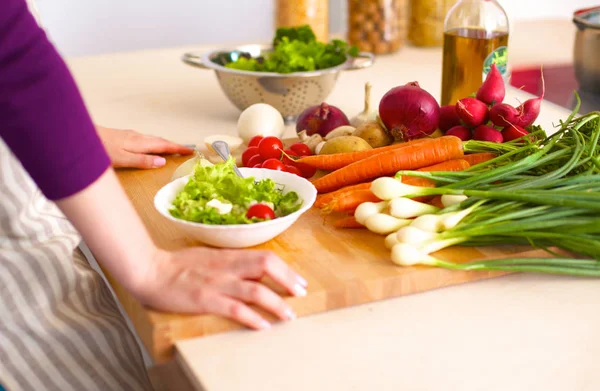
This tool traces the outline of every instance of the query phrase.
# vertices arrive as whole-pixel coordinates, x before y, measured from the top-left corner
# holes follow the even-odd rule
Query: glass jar
[[[450,10],[445,20],[443,54],[441,105],[455,104],[459,100],[467,97],[476,92],[487,76],[492,64],[496,65],[506,82],[509,76],[508,63],[509,20],[507,14],[499,3],[495,0],[460,0]]]
[[[401,48],[405,43],[408,29],[409,5],[409,0],[348,0],[348,42],[358,47],[360,51],[369,52],[376,54],[382,54],[395,52]]]
[[[304,25],[309,25],[312,29],[318,41],[323,42],[328,42],[329,28],[329,14],[328,10],[329,4],[328,0],[276,0],[276,28],[283,27],[296,27]]]
[[[444,24],[445,18],[451,8],[458,0],[411,0],[410,5],[410,22],[409,26],[408,39],[413,45],[418,46],[427,47],[442,46],[444,37]]]

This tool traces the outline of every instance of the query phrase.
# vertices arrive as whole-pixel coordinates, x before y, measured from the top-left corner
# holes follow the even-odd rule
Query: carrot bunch
[[[370,190],[372,180],[384,176],[393,176],[400,170],[430,171],[460,171],[493,158],[497,155],[489,153],[464,154],[461,140],[453,136],[443,136],[438,138],[422,139],[361,152],[309,156],[298,160],[302,163],[331,172],[311,182],[320,193],[314,205],[325,213],[342,212],[345,216],[333,224],[338,228],[363,228],[353,217],[353,213],[359,205],[365,202],[376,202],[380,201]],[[401,181],[414,186],[429,187],[436,186],[433,182],[425,178],[406,176]],[[438,203],[440,201],[430,197],[418,201]]]

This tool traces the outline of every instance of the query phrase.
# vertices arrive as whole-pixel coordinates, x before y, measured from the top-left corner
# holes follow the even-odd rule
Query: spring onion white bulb
[[[424,231],[433,232],[440,232],[443,228],[441,216],[444,215],[426,214],[418,217],[413,220],[410,226],[417,228]]]
[[[398,240],[397,236],[397,232],[393,232],[389,234],[388,234],[385,239],[385,247],[389,250],[391,250],[392,249],[394,245],[400,243]]]
[[[411,218],[422,215],[427,214],[433,214],[438,212],[439,208],[431,205],[420,202],[407,198],[400,197],[390,200],[389,205],[390,215],[397,218]]]
[[[437,234],[429,231],[425,231],[411,225],[402,228],[396,232],[396,236],[397,240],[402,243],[406,243],[411,244],[416,246],[429,241],[435,238]]]
[[[380,177],[373,181],[370,188],[374,195],[383,200],[390,200],[396,198],[401,197],[408,194],[418,193],[422,188],[405,184],[399,180],[389,177]]]
[[[400,243],[395,245],[392,249],[391,256],[392,262],[398,265],[403,266],[410,266],[418,264],[435,265],[437,261],[436,259],[424,253],[418,248],[410,244],[404,243]]]
[[[372,232],[382,235],[387,235],[393,232],[397,231],[401,228],[410,224],[411,220],[403,219],[398,219],[389,215],[381,213],[377,213],[367,218],[365,222],[365,227]]]
[[[367,219],[371,216],[382,212],[387,206],[387,202],[384,201],[376,203],[370,202],[366,202],[359,205],[355,211],[355,217],[356,221],[360,224],[365,225]]]
[[[441,215],[441,224],[443,230],[448,230],[452,229],[459,224],[461,220],[465,218],[465,217],[475,209],[472,207],[457,212],[447,213]]]
[[[442,195],[441,198],[441,203],[446,207],[452,206],[458,204],[459,204],[468,199],[468,197],[463,195]]]

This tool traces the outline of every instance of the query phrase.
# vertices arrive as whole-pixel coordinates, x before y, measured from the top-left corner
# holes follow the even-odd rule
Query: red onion
[[[312,106],[304,110],[297,119],[296,126],[297,133],[299,133],[306,129],[307,135],[320,134],[323,138],[331,131],[341,126],[349,125],[350,123],[346,115],[338,108],[324,102],[320,105]]]
[[[382,122],[397,141],[406,141],[425,137],[431,134],[438,128],[440,113],[440,106],[432,95],[421,88],[417,82],[412,82],[405,85],[396,87],[387,92],[380,101],[379,110],[379,115]]]

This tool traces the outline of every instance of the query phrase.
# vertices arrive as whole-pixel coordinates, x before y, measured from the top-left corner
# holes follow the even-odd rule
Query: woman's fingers
[[[283,320],[292,320],[296,318],[296,315],[292,309],[283,299],[283,298],[265,286],[257,282],[245,281],[232,278],[230,279],[221,281],[214,287],[220,292],[232,297],[248,303],[254,304],[272,313]]]
[[[148,135],[144,135],[134,132],[130,137],[132,138],[128,144],[126,149],[130,152],[139,153],[170,154],[175,154],[188,155],[194,152],[195,149],[185,146],[166,140],[162,138]]]
[[[164,166],[166,163],[166,159],[163,157],[139,153],[134,153],[122,150],[117,157],[113,158],[113,166],[117,167],[122,167],[144,169],[158,168]]]
[[[219,295],[212,297],[204,303],[199,303],[199,306],[209,313],[226,317],[241,323],[253,329],[267,329],[271,327],[270,323],[263,318],[255,311],[242,302],[226,296]]]
[[[239,256],[235,257],[231,263],[231,268],[234,273],[242,278],[259,279],[266,275],[285,288],[292,294],[299,296],[306,296],[306,291],[307,283],[305,279],[293,271],[286,263],[273,253],[268,251],[244,251],[239,253]]]

